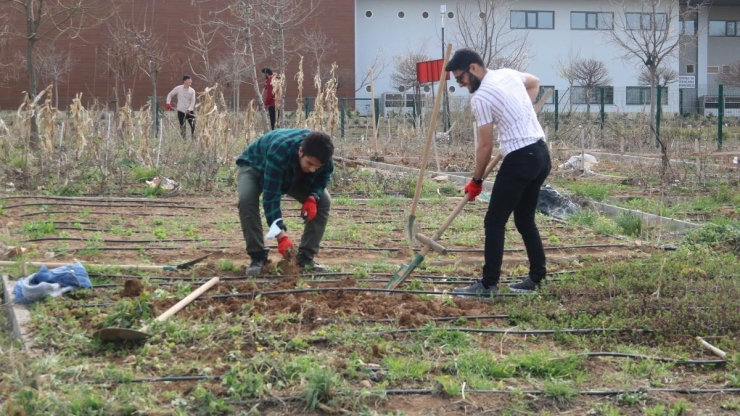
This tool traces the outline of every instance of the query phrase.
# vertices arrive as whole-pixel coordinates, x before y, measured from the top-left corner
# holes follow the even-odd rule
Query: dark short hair
[[[182,79],[183,81],[183,82],[188,80],[191,79],[191,76],[187,75],[184,75]]]
[[[463,70],[468,69],[470,65],[475,63],[484,68],[484,63],[480,55],[476,52],[470,49],[465,48],[456,51],[445,67],[445,71],[451,72],[457,70]]]
[[[268,67],[266,67],[261,70],[261,72],[264,74],[269,75],[273,75],[273,71]]]
[[[319,131],[313,131],[304,138],[301,146],[303,151],[303,155],[317,158],[323,165],[329,162],[333,158],[334,146],[331,137],[326,133]]]

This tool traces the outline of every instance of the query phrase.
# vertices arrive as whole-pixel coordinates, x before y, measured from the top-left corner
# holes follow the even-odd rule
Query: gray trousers
[[[260,215],[260,196],[262,192],[262,173],[248,166],[240,166],[238,176],[238,205],[240,221],[247,252],[250,256],[264,254],[264,238],[262,221]],[[328,222],[331,203],[331,197],[325,189],[317,205],[317,216],[312,220],[306,222],[299,246],[298,251],[308,259],[312,259],[317,254]],[[302,204],[309,195],[309,190],[293,186],[287,194]]]

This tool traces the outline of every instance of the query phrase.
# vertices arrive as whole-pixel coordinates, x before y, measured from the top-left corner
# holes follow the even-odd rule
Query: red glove
[[[287,254],[288,250],[295,250],[294,245],[293,243],[287,235],[283,235],[285,236],[277,238],[278,244],[278,251],[283,257],[287,257]]]
[[[309,196],[305,201],[302,207],[301,211],[301,215],[305,220],[310,221],[314,219],[317,213],[317,201],[313,196]]]
[[[168,110],[172,110],[172,105],[170,103],[166,103],[166,109]]]
[[[464,189],[466,194],[468,195],[469,201],[474,201],[477,196],[482,192],[482,183],[476,183],[472,178],[469,183],[466,185]]]

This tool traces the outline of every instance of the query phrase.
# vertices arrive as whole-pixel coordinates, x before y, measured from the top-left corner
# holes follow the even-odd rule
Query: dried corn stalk
[[[139,111],[135,118],[136,134],[139,138],[139,145],[138,154],[144,165],[151,166],[151,150],[149,147],[149,135],[152,123],[151,112],[151,101],[148,101]]]
[[[336,71],[337,67],[336,63],[332,63],[330,74],[330,78],[326,83],[324,97],[324,105],[327,115],[327,119],[324,128],[332,137],[339,117],[339,110],[338,101],[336,95],[337,86]]]
[[[81,102],[82,93],[77,93],[70,107],[70,112],[72,120],[72,132],[75,142],[76,155],[78,158],[82,155],[87,143],[85,135],[85,129],[92,127],[92,120],[89,116],[87,111],[84,107]]]
[[[284,73],[277,73],[273,76],[272,83],[275,98],[276,114],[276,127],[281,126],[281,119],[280,114],[283,114],[282,107],[282,96],[285,84],[285,77]]]
[[[24,99],[23,103],[20,105],[16,113],[16,120],[15,124],[19,127],[18,137],[29,137],[30,135],[32,118],[36,116],[37,107],[40,100],[48,91],[52,87],[50,86],[44,90],[37,94],[35,98],[31,100],[28,93],[24,91],[23,93]],[[10,142],[12,136],[8,135],[9,140],[8,145],[11,147],[15,144]]]
[[[321,130],[323,123],[323,118],[324,116],[323,111],[324,93],[322,89],[322,85],[320,75],[317,73],[314,78],[314,83],[317,93],[314,104],[314,108],[313,110],[307,119],[307,125],[310,129],[317,130]]]
[[[125,106],[119,108],[118,112],[116,114],[116,122],[117,130],[124,144],[129,141],[133,144],[135,137],[134,138],[135,129],[133,112],[131,108],[131,89],[126,94]],[[132,152],[132,146],[126,145],[129,158]]]
[[[39,131],[42,142],[42,148],[46,156],[50,159],[53,154],[54,150],[54,138],[56,135],[56,117],[58,113],[57,109],[51,105],[51,95],[50,93],[43,105],[39,107],[38,111],[39,123]]]
[[[297,106],[296,111],[296,116],[295,127],[298,128],[302,127],[306,127],[303,116],[304,107],[303,106],[303,84],[304,78],[303,65],[303,61],[304,57],[300,56],[297,75],[296,73],[295,78],[297,82],[298,95],[296,101]]]

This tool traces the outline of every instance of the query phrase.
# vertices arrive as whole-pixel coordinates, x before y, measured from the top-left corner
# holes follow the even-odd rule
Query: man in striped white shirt
[[[513,212],[516,227],[524,242],[530,265],[528,277],[521,282],[510,285],[510,290],[517,292],[533,292],[544,282],[546,274],[546,260],[543,245],[535,221],[535,214],[540,188],[551,171],[550,155],[544,140],[545,136],[532,105],[539,93],[539,79],[533,75],[510,69],[491,70],[486,68],[479,54],[469,49],[457,50],[444,69],[454,74],[457,83],[472,92],[471,105],[477,121],[478,136],[473,177],[464,189],[471,202],[482,192],[483,174],[492,154],[495,128],[498,133],[499,149],[503,159],[492,189],[490,203],[484,220],[485,234],[484,265],[481,280],[467,287],[454,289],[456,294],[488,297],[496,293],[503,259],[506,223]]]

